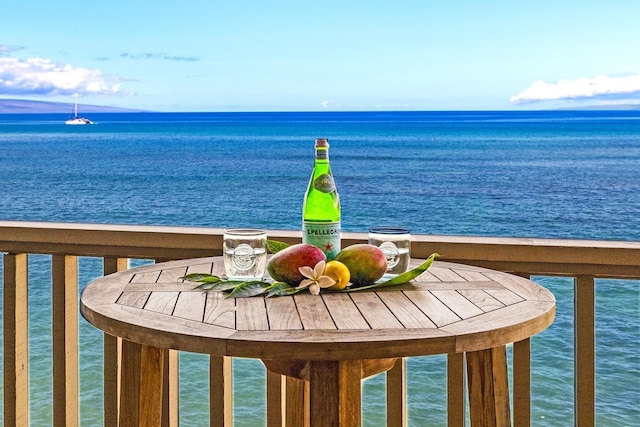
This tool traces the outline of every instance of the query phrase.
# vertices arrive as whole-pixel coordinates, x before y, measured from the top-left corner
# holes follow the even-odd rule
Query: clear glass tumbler
[[[266,243],[267,237],[265,229],[236,228],[224,229],[223,240],[223,256],[226,275],[229,280],[262,280],[266,270],[267,258]]]
[[[407,227],[383,226],[377,226],[369,228],[368,243],[379,247],[385,255],[387,259],[387,269],[385,276],[394,276],[405,272],[408,270],[410,259],[410,246],[411,244],[410,231]]]

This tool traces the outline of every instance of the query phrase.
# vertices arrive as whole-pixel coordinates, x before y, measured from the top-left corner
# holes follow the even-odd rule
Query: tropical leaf
[[[239,298],[250,297],[260,295],[264,293],[269,286],[268,282],[258,281],[245,281],[247,282],[242,282],[236,285],[227,296],[227,298]]]
[[[194,273],[184,276],[180,277],[179,279],[188,281],[197,282],[205,282],[209,283],[214,282],[219,282],[222,280],[220,277],[211,275],[210,274],[200,273]]]
[[[239,281],[232,281],[222,280],[215,283],[203,283],[194,289],[201,289],[207,291],[217,291],[221,292],[233,290],[238,286],[245,282]]]
[[[269,253],[274,254],[290,246],[290,245],[284,242],[273,240],[267,240],[266,243],[266,248]]]
[[[295,288],[284,282],[275,282],[265,290],[265,296],[268,298],[275,296],[283,296],[292,295],[299,292],[304,289],[299,289]]]
[[[433,253],[419,266],[386,281],[358,287],[345,289],[343,292],[351,292],[397,285],[409,282],[423,273],[429,268],[436,257],[441,256],[437,253]]]

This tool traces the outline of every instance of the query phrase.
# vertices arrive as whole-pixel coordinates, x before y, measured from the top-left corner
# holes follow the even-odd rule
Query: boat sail
[[[90,120],[88,119],[83,117],[79,117],[77,109],[78,105],[78,95],[76,92],[75,96],[75,100],[74,111],[73,117],[68,119],[65,123],[68,125],[78,125],[95,124]]]

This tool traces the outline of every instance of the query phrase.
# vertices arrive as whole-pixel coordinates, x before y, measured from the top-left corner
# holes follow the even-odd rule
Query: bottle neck
[[[329,158],[328,149],[327,147],[317,147],[316,150],[315,160],[318,161],[323,161],[328,162]]]

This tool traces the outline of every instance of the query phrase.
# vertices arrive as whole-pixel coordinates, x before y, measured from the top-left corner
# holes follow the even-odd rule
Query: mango
[[[271,257],[267,265],[268,272],[272,279],[278,281],[285,282],[292,286],[297,286],[305,277],[299,272],[299,267],[308,266],[312,268],[320,261],[326,261],[326,256],[322,250],[310,244],[294,244],[278,252]]]
[[[387,268],[387,262],[386,257],[380,248],[376,246],[368,244],[356,244],[347,247],[341,250],[334,259],[346,265],[350,272],[351,282],[354,286],[363,286],[373,284],[383,276]]]

